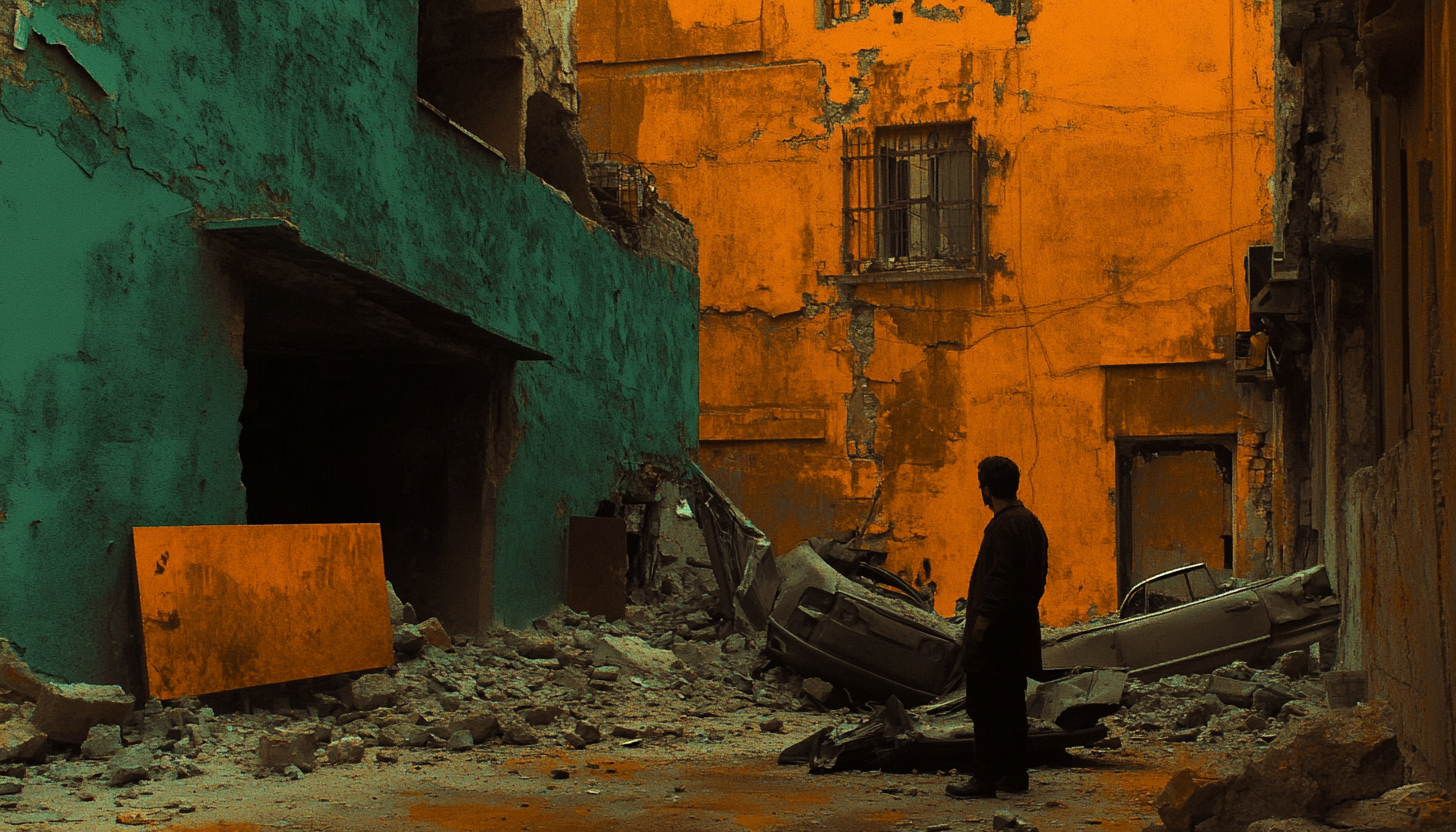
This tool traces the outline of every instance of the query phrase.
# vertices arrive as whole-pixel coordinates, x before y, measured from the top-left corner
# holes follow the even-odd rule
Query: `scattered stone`
[[[119,687],[85,684],[58,684],[51,686],[41,694],[31,718],[31,723],[53,741],[70,744],[79,744],[86,740],[91,727],[99,724],[120,725],[134,708],[135,700]]]
[[[289,765],[283,770],[282,774],[290,780],[297,780],[301,778],[304,772],[298,765]]]
[[[530,728],[523,724],[516,724],[507,729],[504,734],[503,739],[507,744],[516,745],[531,745],[539,743],[539,738]]]
[[[542,726],[551,724],[560,717],[567,715],[567,711],[558,706],[552,705],[531,708],[521,713],[522,719],[528,724],[534,726]]]
[[[0,686],[14,691],[31,700],[38,700],[50,685],[33,672],[8,640],[0,639]]]
[[[380,748],[375,751],[375,762],[383,764],[397,763],[400,759],[400,754],[397,750]]]
[[[0,725],[0,763],[7,763],[13,761],[28,761],[38,753],[47,739],[47,735],[39,731],[27,721],[13,720]]]
[[[501,730],[498,718],[492,715],[479,713],[470,713],[457,716],[449,722],[445,738],[461,731],[468,731],[471,735],[474,743],[481,743],[500,734]]]
[[[356,736],[347,736],[326,745],[326,756],[329,764],[350,764],[363,762],[365,747],[363,740]]]
[[[1284,705],[1297,698],[1297,694],[1288,687],[1275,683],[1261,685],[1254,693],[1252,700],[1253,708],[1264,716],[1271,717],[1276,716]]]
[[[452,733],[446,742],[446,749],[452,751],[459,751],[468,749],[474,747],[475,742],[470,731],[466,730],[462,730]]]
[[[601,731],[596,727],[584,721],[578,721],[572,732],[581,738],[587,745],[599,743],[602,739]]]
[[[258,738],[257,753],[257,762],[260,767],[280,773],[290,766],[295,766],[306,771],[311,771],[314,763],[314,756],[317,745],[316,735],[312,729],[295,727],[275,734],[263,734]]]
[[[523,658],[530,659],[550,659],[556,657],[557,648],[556,643],[544,634],[536,633],[522,634],[514,646],[515,652]]]
[[[834,690],[834,686],[830,683],[816,677],[810,677],[803,680],[801,690],[815,700],[821,703],[827,702]]]
[[[567,731],[562,734],[562,739],[566,742],[568,746],[574,749],[583,749],[587,747],[586,741],[573,731]]]
[[[1207,724],[1210,719],[1220,713],[1225,705],[1218,696],[1208,693],[1189,703],[1178,718],[1178,725],[1187,728],[1200,728]]]
[[[418,725],[400,722],[389,725],[380,730],[378,740],[380,745],[395,747],[420,747],[428,744],[430,733]]]
[[[784,723],[782,719],[774,717],[759,722],[758,726],[760,731],[766,733],[781,733],[784,728]]]
[[[998,810],[993,815],[992,821],[994,830],[1018,830],[1018,832],[1037,832],[1037,828],[1021,818],[1006,810]]]
[[[618,680],[619,676],[619,668],[610,665],[606,666],[598,667],[592,669],[589,674],[591,679],[597,681],[614,682]]]
[[[1275,663],[1272,669],[1291,679],[1296,679],[1305,675],[1309,668],[1309,654],[1306,650],[1288,652],[1280,657]]]
[[[1398,787],[1374,798],[1342,804],[1329,812],[1324,819],[1329,826],[1341,829],[1366,830],[1417,830],[1434,832],[1456,828],[1456,804],[1444,788],[1435,783],[1418,783]]]
[[[107,781],[110,786],[117,787],[146,779],[150,776],[150,769],[154,761],[153,751],[147,745],[136,745],[127,748],[111,757],[107,773]]]
[[[385,674],[374,673],[363,676],[351,683],[347,691],[346,698],[356,710],[367,711],[390,706],[397,701],[399,690],[394,680]]]
[[[396,593],[391,582],[386,581],[387,595],[391,626],[398,626],[404,623],[404,604]]]
[[[1257,686],[1249,682],[1234,678],[1215,674],[1208,677],[1206,691],[1216,697],[1225,704],[1248,709],[1253,703],[1253,696]]]
[[[419,624],[417,628],[420,633],[428,644],[437,648],[451,652],[455,649],[451,638],[440,621],[436,618],[432,617]]]
[[[406,623],[393,627],[393,648],[396,653],[409,657],[418,654],[427,644],[425,637],[417,626],[413,624]]]
[[[123,746],[121,729],[119,725],[96,725],[91,727],[85,739],[81,744],[80,749],[82,756],[91,759],[106,759],[122,750]]]
[[[633,636],[620,636],[606,635],[599,640],[593,653],[592,663],[597,666],[607,665],[632,668],[642,672],[670,674],[679,663],[679,659],[671,652],[650,646],[640,638]]]
[[[552,779],[561,780],[568,779],[571,773],[567,770],[558,768],[551,771],[551,775]]]
[[[23,789],[23,785],[22,781],[16,778],[6,777],[0,777],[0,796],[7,796],[20,794]]]
[[[747,640],[745,636],[739,633],[735,633],[728,636],[724,641],[721,649],[724,654],[732,654],[739,653],[747,649]]]

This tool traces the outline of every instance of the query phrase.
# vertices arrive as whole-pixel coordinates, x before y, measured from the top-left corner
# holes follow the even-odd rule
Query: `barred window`
[[[858,11],[859,0],[822,0],[825,22],[830,23],[848,19]]]
[[[935,267],[978,270],[980,249],[982,153],[974,136],[974,122],[901,128],[845,130],[843,256],[848,273],[889,269]]]

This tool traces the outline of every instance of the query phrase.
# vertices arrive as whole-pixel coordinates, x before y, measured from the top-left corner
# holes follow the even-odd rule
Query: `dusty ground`
[[[32,829],[122,829],[118,821],[144,823],[160,829],[247,832],[264,828],[311,830],[680,830],[932,830],[991,829],[993,812],[1008,810],[1041,829],[1091,829],[1138,832],[1157,819],[1151,802],[1173,773],[1211,753],[1193,746],[1132,746],[1119,750],[1075,750],[1065,764],[1035,769],[1032,792],[993,800],[959,801],[942,794],[948,773],[890,774],[863,771],[811,776],[805,768],[776,766],[776,754],[786,744],[835,719],[831,716],[789,714],[785,735],[745,732],[723,741],[644,740],[631,748],[612,738],[586,749],[482,747],[459,752],[402,749],[400,762],[324,767],[293,781],[279,774],[258,778],[251,769],[223,759],[203,763],[204,774],[184,780],[150,781],[125,789],[31,781],[13,809],[0,811],[0,822]],[[745,725],[722,717],[717,728],[724,733]]]

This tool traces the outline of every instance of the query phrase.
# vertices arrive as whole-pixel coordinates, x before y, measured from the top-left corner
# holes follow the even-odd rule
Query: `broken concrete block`
[[[1226,781],[1198,777],[1190,770],[1185,769],[1174,775],[1154,802],[1165,829],[1169,832],[1191,832],[1202,823],[1216,816],[1222,805],[1222,799],[1227,786]]]
[[[439,620],[433,617],[419,624],[417,628],[428,644],[437,648],[453,652],[454,647],[449,635]]]
[[[23,784],[19,779],[10,777],[0,777],[0,796],[8,796],[20,794],[23,789]]]
[[[136,745],[127,748],[112,757],[108,766],[108,784],[114,788],[149,778],[154,759],[152,750],[144,745]]]
[[[1215,694],[1206,693],[1187,705],[1178,716],[1178,725],[1187,728],[1200,728],[1207,724],[1211,718],[1219,714],[1226,706]]]
[[[775,717],[766,720],[760,721],[758,726],[760,731],[766,733],[781,733],[785,725],[781,719]]]
[[[526,659],[548,659],[556,657],[557,645],[550,637],[540,633],[523,633],[513,639],[507,639],[517,654]]]
[[[1223,703],[1242,708],[1248,708],[1252,706],[1253,696],[1257,686],[1250,682],[1228,677],[1216,675],[1210,675],[1207,679],[1205,690],[1219,699]]]
[[[418,725],[403,723],[396,723],[385,727],[379,731],[379,744],[383,746],[398,747],[418,747],[428,744],[430,733]]]
[[[572,732],[578,736],[588,745],[597,743],[601,741],[602,737],[601,731],[595,726],[584,721],[578,721]]]
[[[363,711],[392,706],[398,698],[398,686],[392,678],[384,674],[375,673],[363,676],[351,683],[346,692],[346,696],[354,710]]]
[[[90,759],[106,759],[122,750],[123,746],[120,725],[96,725],[89,730],[86,738],[81,744],[80,750],[83,756]]]
[[[1328,698],[1329,708],[1334,709],[1350,708],[1366,699],[1366,674],[1361,671],[1333,671],[1325,674],[1322,679]]]
[[[500,733],[500,724],[498,718],[494,715],[479,713],[469,713],[452,718],[448,725],[448,732],[444,738],[463,730],[469,731],[475,743],[480,743],[496,736]]]
[[[15,720],[0,725],[0,763],[31,760],[39,751],[47,740],[47,735],[39,731],[29,722]]]
[[[326,756],[330,764],[349,764],[362,762],[365,754],[365,746],[363,741],[360,737],[348,736],[330,743],[326,747]]]
[[[1334,828],[1318,821],[1306,818],[1289,818],[1291,819],[1264,820],[1255,822],[1249,826],[1247,832],[1331,832]]]
[[[587,747],[586,741],[573,731],[567,731],[562,734],[563,740],[567,743],[569,747],[576,749],[583,749]]]
[[[551,705],[530,708],[521,713],[522,719],[528,724],[534,726],[548,725],[567,713],[562,707]]]
[[[1253,709],[1266,716],[1272,717],[1277,715],[1285,704],[1297,698],[1297,693],[1285,686],[1273,683],[1260,685],[1255,691],[1252,698]]]
[[[1308,672],[1309,664],[1309,655],[1307,651],[1301,650],[1287,653],[1280,657],[1275,663],[1272,669],[1292,679],[1297,679],[1303,676]]]
[[[524,724],[516,724],[507,729],[503,737],[504,742],[513,745],[531,745],[539,742],[539,737]]]
[[[305,772],[313,769],[315,752],[317,745],[316,733],[310,728],[291,728],[276,734],[264,734],[259,737],[257,749],[257,761],[260,767],[277,772],[283,771],[290,766],[296,766]]]
[[[1404,764],[1387,708],[1367,705],[1314,716],[1292,724],[1273,742],[1267,752],[1229,782],[1216,818],[1198,832],[1244,832],[1252,822],[1271,818],[1320,817],[1340,803],[1377,797],[1404,783]]]
[[[0,639],[0,687],[6,688],[35,701],[51,686],[33,672],[8,640]]]
[[[609,665],[605,666],[593,668],[590,672],[590,678],[595,681],[599,681],[614,682],[618,680],[620,673],[619,668]]]
[[[393,648],[395,652],[407,656],[413,656],[420,652],[427,643],[425,638],[417,626],[410,624],[403,624],[393,627]]]
[[[464,730],[453,732],[446,742],[446,749],[452,751],[466,750],[474,746],[474,741],[471,732]]]
[[[1345,803],[1331,810],[1324,819],[1330,826],[1342,829],[1365,830],[1445,830],[1456,828],[1456,804],[1444,788],[1435,783],[1419,783],[1399,787],[1374,798]]]
[[[397,626],[404,623],[404,605],[398,596],[393,587],[391,582],[386,581],[386,587],[391,626]]]
[[[834,690],[834,686],[830,683],[816,677],[810,677],[803,680],[801,687],[802,692],[808,695],[818,702],[823,703],[827,702]]]
[[[593,653],[593,664],[600,667],[607,665],[632,668],[642,672],[671,673],[679,663],[679,659],[671,652],[650,646],[641,639],[634,636],[618,636],[606,635],[600,639]]]
[[[84,684],[56,684],[41,694],[31,718],[32,723],[54,741],[71,744],[79,744],[85,741],[90,728],[96,725],[120,725],[134,709],[135,700],[118,686],[108,686]]]
[[[726,654],[733,654],[741,652],[747,649],[747,641],[745,636],[738,633],[730,634],[724,641],[720,651]]]

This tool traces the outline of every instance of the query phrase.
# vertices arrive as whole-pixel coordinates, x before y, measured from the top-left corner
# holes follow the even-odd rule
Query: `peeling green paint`
[[[19,15],[16,0],[0,0],[0,25],[19,36],[0,39],[0,334],[0,633],[23,646],[35,667],[62,678],[127,682],[135,661],[130,532],[133,525],[237,523],[247,520],[238,449],[240,407],[248,379],[237,351],[238,288],[220,277],[198,239],[206,223],[241,217],[274,217],[296,224],[308,246],[349,261],[554,360],[519,363],[513,378],[520,437],[496,504],[494,609],[498,619],[517,626],[551,609],[562,586],[564,515],[591,513],[622,471],[649,459],[685,460],[696,443],[698,283],[682,269],[626,252],[537,180],[458,136],[414,100],[416,6],[408,0],[344,0],[30,5]],[[97,15],[99,39],[87,40],[65,25],[71,12]],[[104,94],[84,88],[83,70]]]

